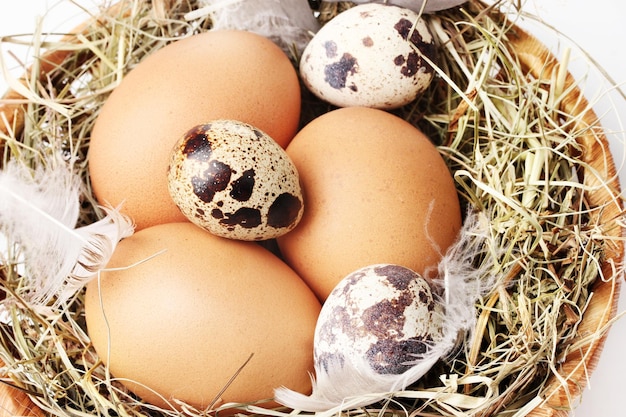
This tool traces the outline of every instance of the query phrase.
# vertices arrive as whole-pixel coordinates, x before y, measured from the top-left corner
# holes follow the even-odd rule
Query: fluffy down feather
[[[133,233],[133,225],[115,209],[106,209],[107,216],[93,224],[76,228],[79,217],[80,206],[81,180],[63,161],[51,158],[33,170],[15,161],[9,161],[0,173],[0,236],[4,235],[7,241],[6,248],[17,248],[18,258],[23,265],[22,278],[24,282],[17,291],[18,295],[36,305],[46,305],[54,299],[53,307],[61,306],[101,269],[105,267],[119,240]]]

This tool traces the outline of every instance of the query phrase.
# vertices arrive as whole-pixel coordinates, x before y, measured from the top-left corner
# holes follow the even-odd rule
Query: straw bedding
[[[395,112],[430,135],[453,172],[462,204],[484,214],[489,221],[488,238],[474,260],[476,267],[488,262],[498,281],[476,307],[477,326],[453,356],[441,361],[413,387],[367,409],[346,410],[347,415],[400,414],[415,416],[499,415],[504,416],[564,416],[575,403],[601,351],[603,340],[614,317],[622,267],[623,207],[614,164],[602,127],[567,69],[567,62],[559,62],[545,47],[515,24],[518,13],[506,14],[475,1],[427,17],[431,30],[435,32],[441,57],[435,81],[425,95]],[[84,181],[80,222],[86,225],[104,216],[90,191],[87,164],[90,129],[106,97],[127,71],[152,52],[176,39],[212,28],[210,18],[203,15],[187,22],[185,15],[199,6],[192,0],[149,1],[129,0],[103,10],[64,38],[46,46],[47,50],[0,101],[0,165],[5,166],[11,159],[33,170],[49,153],[60,153]],[[111,377],[93,351],[84,328],[82,293],[53,314],[42,315],[20,297],[19,247],[9,244],[0,264],[0,285],[3,297],[0,342],[2,407],[10,414],[89,415],[205,415],[205,410],[158,410],[137,400]],[[303,123],[331,108],[307,95],[303,102]],[[319,20],[325,22],[351,3],[321,3]],[[250,405],[225,405],[230,408],[261,414],[282,414],[290,410],[263,410]]]

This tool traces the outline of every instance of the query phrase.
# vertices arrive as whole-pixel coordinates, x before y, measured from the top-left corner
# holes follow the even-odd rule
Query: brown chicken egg
[[[296,135],[286,150],[298,170],[307,207],[299,224],[290,232],[278,238],[278,244],[285,259],[311,287],[321,300],[325,299],[342,278],[353,271],[371,264],[385,263],[402,265],[426,277],[430,276],[429,271],[436,266],[446,250],[456,239],[461,226],[460,205],[452,176],[444,160],[432,142],[418,129],[402,119],[385,111],[362,107],[349,107],[335,110],[314,119]]]
[[[157,225],[141,230],[119,244],[107,269],[86,287],[85,312],[88,333],[99,357],[109,366],[112,376],[119,380],[144,401],[168,409],[177,399],[200,409],[229,402],[247,402],[273,398],[273,388],[284,385],[298,390],[311,391],[309,372],[313,372],[313,340],[316,323],[321,307],[317,298],[293,270],[269,251],[254,243],[220,238],[188,222]],[[261,405],[275,406],[271,401]],[[228,384],[241,367],[241,372]]]
[[[300,86],[294,65],[283,51],[269,39],[250,32],[231,30],[213,30],[171,43],[146,58],[127,74],[105,102],[92,131],[89,155],[89,172],[94,193],[100,203],[115,206],[123,204],[122,211],[133,219],[138,230],[156,224],[186,219],[169,197],[167,186],[167,168],[172,147],[187,130],[206,121],[223,118],[236,120],[253,125],[265,132],[284,148],[292,138],[298,127],[300,112]]]

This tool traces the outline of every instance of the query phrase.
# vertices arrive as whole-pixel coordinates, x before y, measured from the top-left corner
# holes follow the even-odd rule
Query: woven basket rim
[[[589,374],[594,370],[601,354],[606,337],[606,332],[603,336],[582,346],[580,350],[569,355],[562,367],[561,376],[568,376],[566,385],[557,376],[552,376],[549,382],[546,401],[539,404],[528,415],[535,417],[567,416],[568,412],[563,407],[567,408],[573,398],[579,397],[586,385]],[[594,285],[594,298],[580,325],[579,332],[595,332],[608,326],[616,314],[621,282],[616,271],[620,271],[625,252],[624,243],[620,240],[608,247],[605,260],[602,265],[602,270],[610,280],[599,280]],[[583,135],[579,140],[586,150],[582,159],[603,175],[608,187],[600,189],[592,198],[596,204],[611,202],[607,207],[607,216],[619,217],[623,210],[622,203],[614,198],[621,192],[615,164],[610,153],[607,157],[608,140],[604,135],[589,137]],[[559,65],[558,59],[534,36],[515,25],[515,36],[510,38],[510,45],[524,68],[535,77],[550,76]],[[31,401],[26,393],[8,385],[0,384],[0,415],[25,415],[44,416],[45,414]],[[6,125],[0,125],[0,131],[6,134],[8,126],[15,130],[21,130],[24,126],[25,98],[15,91],[9,89],[0,100],[0,112],[6,119]],[[598,124],[598,117],[590,108],[578,87],[573,87],[568,99],[561,104],[570,111],[585,108],[583,122],[590,126]],[[43,77],[71,55],[72,49],[51,51],[45,54],[40,63],[40,76]],[[94,21],[90,19],[73,29],[62,41],[72,43],[75,39],[75,34],[84,32]],[[621,238],[624,234],[624,229],[617,224],[607,232],[612,236]],[[110,7],[105,13],[112,15],[118,14],[124,0]],[[566,89],[575,85],[575,81],[569,72],[566,81]],[[97,17],[95,23],[106,24]],[[0,146],[0,158],[4,153],[4,148]]]
[[[586,386],[588,376],[595,369],[600,357],[606,338],[606,333],[602,338],[590,342],[581,349],[585,354],[574,352],[568,356],[560,372],[561,376],[569,376],[565,385],[555,376],[551,377],[545,403],[538,406],[528,415],[534,417],[567,416],[569,412],[558,408],[571,403],[572,398],[579,397]],[[607,324],[616,315],[621,283],[612,268],[616,265],[621,265],[624,258],[624,243],[620,241],[607,248],[607,256],[601,268],[606,277],[615,277],[609,281],[598,281],[593,286],[595,300],[586,313],[578,332],[596,331]],[[536,38],[527,32],[517,29],[518,37],[511,39],[511,47],[516,49],[520,62],[527,68],[529,73],[538,78],[545,74],[551,74],[559,64],[558,59]],[[621,188],[612,156],[606,158],[603,154],[608,145],[608,141],[603,132],[599,143],[597,137],[583,135],[577,139],[587,149],[581,158],[604,174],[605,179],[613,191],[619,193]],[[579,88],[574,88],[562,106],[571,111],[577,108],[585,109],[583,123],[591,127],[599,122],[597,116],[589,107]],[[602,188],[593,198],[594,203],[613,200],[613,194]],[[610,205],[608,216],[619,216],[623,209],[621,202]],[[609,233],[617,238],[623,236],[624,229],[616,225]],[[568,73],[566,83],[567,88],[576,84],[572,75]]]

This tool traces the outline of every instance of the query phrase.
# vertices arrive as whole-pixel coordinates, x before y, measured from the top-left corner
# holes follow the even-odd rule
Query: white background
[[[600,77],[598,72],[588,68],[588,59],[574,46],[579,45],[582,51],[586,51],[626,94],[626,24],[623,20],[626,15],[626,1],[617,0],[526,0],[524,7],[526,12],[539,17],[547,24],[557,29],[561,35],[533,23],[533,19],[524,19],[520,24],[529,29],[560,56],[563,47],[573,46],[571,68],[574,75],[580,79],[585,77],[586,95],[596,104],[595,109],[602,117],[602,122],[612,142],[616,163],[619,167],[623,162],[624,127],[622,123],[626,124],[626,100],[610,89],[611,84]],[[581,404],[572,415],[578,417],[613,417],[625,415],[623,402],[626,395],[622,381],[626,373],[626,355],[623,348],[626,344],[626,317],[614,325],[610,333],[598,367],[591,376],[589,388],[584,392]],[[92,0],[30,0],[10,1],[5,0],[0,3],[0,36],[32,33],[36,20],[47,13],[43,23],[44,31],[59,31],[68,30],[83,20],[84,13],[79,5],[93,11],[104,1]],[[5,47],[0,52],[12,70],[12,74],[19,74],[21,70],[18,62],[11,57],[10,52],[23,61],[29,56],[29,48]],[[620,299],[620,312],[626,309],[626,288]],[[0,77],[0,93],[6,89],[5,75]],[[623,185],[626,177],[626,168],[619,170]]]

